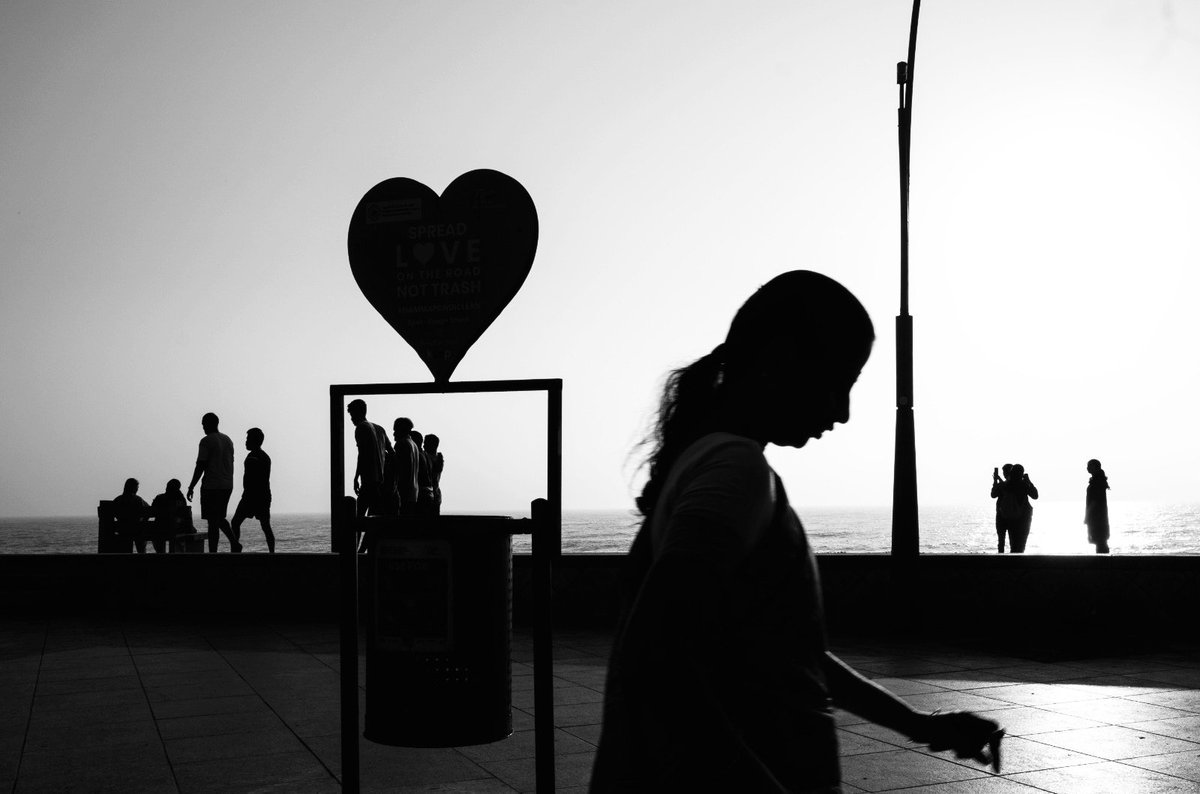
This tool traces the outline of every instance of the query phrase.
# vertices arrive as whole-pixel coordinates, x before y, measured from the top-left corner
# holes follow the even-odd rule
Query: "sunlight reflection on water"
[[[1200,554],[1200,506],[1115,501],[1110,504],[1113,554]],[[816,553],[889,553],[891,540],[891,508],[808,508],[802,505],[796,507]],[[996,554],[993,504],[989,502],[965,507],[925,506],[920,511],[921,552],[927,554]],[[0,553],[94,553],[96,549],[96,518],[73,517],[69,518],[0,519]],[[563,511],[563,540],[565,553],[626,553],[639,525],[639,517],[627,510]],[[1039,501],[1035,505],[1032,528],[1027,548],[1028,554],[1081,555],[1095,553],[1086,540],[1082,503]],[[330,551],[328,517],[320,514],[278,514],[273,521],[279,552],[324,553]],[[242,528],[248,551],[265,551],[257,521],[250,520]],[[513,546],[516,553],[529,552],[529,536],[516,536]]]

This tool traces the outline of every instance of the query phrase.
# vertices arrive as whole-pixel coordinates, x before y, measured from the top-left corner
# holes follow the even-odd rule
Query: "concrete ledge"
[[[1183,631],[1200,613],[1200,556],[1140,556],[928,555],[904,565],[888,555],[819,555],[827,624],[831,634],[876,633],[933,636],[950,638],[976,636],[1047,638],[1056,635],[1150,635]],[[613,626],[619,607],[619,586],[622,555],[576,555],[563,557],[555,566],[555,609],[557,625]],[[514,567],[515,613],[521,617],[531,595],[529,559],[516,558]]]
[[[1200,556],[1055,556],[946,555],[924,556],[905,566],[887,555],[827,555],[819,557],[828,626],[832,634],[899,632],[951,638],[984,634],[1022,636],[1088,632],[1145,635],[1183,631],[1200,613]],[[0,612],[5,614],[170,613],[175,611],[255,618],[282,617],[337,621],[338,559],[333,554],[96,555],[0,555]],[[555,624],[560,627],[612,627],[618,613],[622,555],[566,555],[555,562]],[[514,557],[514,621],[528,626],[532,615],[532,560],[524,554]],[[368,565],[360,566],[360,593],[370,588]]]
[[[903,632],[950,638],[977,636],[1014,639],[1046,639],[1097,640],[1178,635],[1193,622],[1200,606],[1200,556],[1142,556],[930,555],[905,566],[885,555],[831,555],[819,558],[829,627],[832,634],[863,630]]]
[[[336,555],[298,554],[143,554],[50,555],[0,555],[0,611],[9,615],[42,614],[169,614],[176,612],[197,616],[290,617],[337,621],[338,572]]]

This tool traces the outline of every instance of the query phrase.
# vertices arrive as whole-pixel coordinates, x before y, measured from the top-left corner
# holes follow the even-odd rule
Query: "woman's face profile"
[[[768,377],[767,392],[764,399],[765,441],[781,446],[801,448],[810,440],[819,438],[838,424],[847,423],[850,417],[850,395],[866,360],[832,362],[815,366],[810,358],[806,358],[781,371],[774,377]]]
[[[725,342],[730,387],[729,404],[735,414],[726,420],[760,442],[798,448],[849,419],[851,390],[870,355],[875,333],[865,309],[845,288],[830,279],[808,271],[793,271],[776,277],[748,299],[735,316]]]

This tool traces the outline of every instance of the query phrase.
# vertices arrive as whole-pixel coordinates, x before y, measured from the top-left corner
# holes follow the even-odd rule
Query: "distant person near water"
[[[266,436],[260,428],[254,427],[247,431],[245,446],[248,451],[243,468],[243,493],[235,510],[232,525],[234,536],[240,539],[240,527],[247,518],[257,518],[265,537],[269,553],[274,553],[275,541],[270,522],[271,493],[270,486],[271,460],[269,455],[261,448]]]
[[[122,494],[113,499],[113,516],[115,520],[114,532],[119,537],[131,541],[139,554],[146,552],[146,530],[145,521],[150,513],[150,506],[138,495],[139,481],[134,478],[128,478],[125,483]]]
[[[395,442],[395,485],[398,496],[400,515],[410,515],[415,513],[419,494],[418,477],[420,451],[412,437],[413,423],[408,417],[399,417],[392,423]]]
[[[173,478],[167,482],[163,493],[156,495],[149,510],[154,517],[154,528],[153,543],[156,553],[164,553],[168,550],[171,539],[177,534],[195,534],[195,528],[191,521],[191,514],[187,500],[181,490],[181,480]]]
[[[226,517],[234,483],[234,447],[230,437],[218,431],[219,419],[215,413],[208,412],[202,418],[202,426],[206,435],[200,441],[196,465],[186,495],[188,503],[193,500],[195,485],[203,477],[201,488],[201,518],[208,523],[208,547],[210,553],[217,553],[220,533],[224,533],[229,540],[232,552],[240,552],[242,548]]]
[[[923,713],[854,671],[827,648],[817,562],[781,481],[764,455],[765,444],[799,448],[849,419],[850,393],[875,341],[872,323],[861,303],[839,283],[816,273],[795,270],[772,279],[739,308],[723,344],[667,378],[648,456],[649,478],[636,505],[645,518],[626,559],[624,599],[607,675],[602,726],[590,784],[590,792],[833,792],[841,789],[837,729],[831,704],[847,710],[937,750],[999,766],[1000,729],[996,722],[967,712]]]
[[[1030,498],[1037,500],[1039,493],[1021,464],[1013,464],[1006,479],[993,487],[999,489],[997,507],[998,514],[1005,522],[1010,537],[1010,552],[1015,553],[1024,553],[1031,528],[1033,509]],[[1000,553],[1004,551],[1001,546]]]
[[[993,469],[993,484],[991,490],[991,498],[996,499],[996,516],[995,523],[998,542],[998,552],[1004,554],[1006,539],[1009,529],[1009,519],[1001,513],[999,497],[1002,491],[1001,471],[1005,481],[1010,477],[1012,465],[1007,463],[998,469]]]
[[[1108,543],[1110,536],[1109,516],[1107,500],[1108,480],[1099,460],[1092,459],[1087,462],[1087,471],[1091,475],[1086,492],[1085,523],[1087,527],[1088,542],[1095,545],[1096,553],[1104,554],[1110,552]]]
[[[423,447],[424,438],[422,434],[414,429],[409,433],[418,452],[418,486],[417,513],[423,516],[436,515],[433,502],[434,498],[432,471],[432,466],[429,456]]]
[[[432,515],[440,515],[442,500],[442,494],[440,486],[440,481],[444,466],[444,459],[442,454],[439,450],[440,444],[440,438],[432,433],[425,436],[424,443],[424,450],[430,461],[430,469],[432,481],[433,497]]]

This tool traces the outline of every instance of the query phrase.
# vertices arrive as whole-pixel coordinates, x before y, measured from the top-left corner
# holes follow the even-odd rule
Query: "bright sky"
[[[907,55],[908,2],[441,2],[6,2],[0,5],[0,439],[0,516],[89,514],[133,475],[150,497],[171,477],[190,477],[204,411],[215,411],[240,448],[247,427],[261,426],[273,461],[276,512],[326,511],[329,501],[329,384],[429,381],[426,368],[359,293],[346,261],[346,226],[361,195],[382,179],[405,175],[440,191],[461,172],[492,167],[520,180],[538,205],[539,252],[524,288],[458,367],[454,379],[563,378],[565,508],[629,507],[640,482],[632,449],[649,419],[664,372],[712,349],[742,299],[777,272],[802,267],[828,272],[858,293],[877,323],[877,348],[855,391],[852,422],[804,450],[770,452],[797,505],[886,505],[891,497],[898,244],[895,63]],[[1103,460],[1116,498],[1196,502],[1200,488],[1196,294],[1200,285],[1200,9],[1198,0],[926,0],[921,21],[914,102],[911,248],[920,497],[925,504],[986,503],[992,467],[1021,461],[1048,499],[1083,499],[1088,457]],[[371,400],[370,418],[388,427],[399,414],[443,438],[447,509],[519,509],[544,493],[544,401],[531,395]]]

